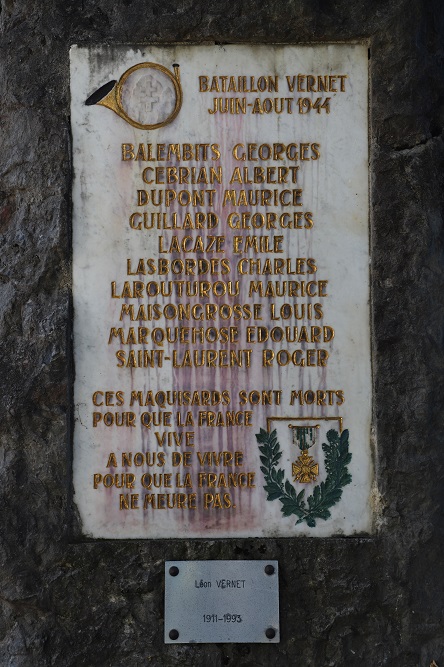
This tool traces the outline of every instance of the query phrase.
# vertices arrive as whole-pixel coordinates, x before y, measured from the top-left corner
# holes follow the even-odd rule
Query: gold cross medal
[[[293,432],[293,444],[300,448],[301,453],[297,460],[292,465],[292,473],[295,482],[304,483],[310,483],[316,481],[319,471],[319,464],[314,460],[312,456],[308,455],[308,449],[316,444],[318,426],[300,426],[288,425]]]

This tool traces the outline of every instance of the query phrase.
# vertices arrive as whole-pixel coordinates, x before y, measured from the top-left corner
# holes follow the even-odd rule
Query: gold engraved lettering
[[[143,509],[187,509],[194,510],[197,506],[197,497],[196,493],[185,493],[161,494],[149,493],[144,496]]]
[[[228,488],[232,487],[247,488],[255,488],[255,472],[242,472],[218,473],[198,472],[198,487],[201,488],[205,487],[212,488]]]
[[[275,361],[278,366],[285,366],[290,365],[302,367],[311,366],[326,367],[329,356],[328,350],[320,349],[310,349],[297,349],[293,351],[285,350],[279,350],[276,354],[273,350],[267,349],[263,350],[262,355],[262,365],[265,367],[272,367]]]
[[[247,368],[251,367],[251,354],[252,350],[248,349],[242,350],[209,350],[202,349],[198,350],[186,350],[182,353],[176,350],[172,350],[172,364],[173,368],[196,368],[200,367],[215,368],[219,367],[226,368],[234,367]]]

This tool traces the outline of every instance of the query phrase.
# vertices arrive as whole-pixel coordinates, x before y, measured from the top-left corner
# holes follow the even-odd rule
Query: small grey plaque
[[[165,561],[165,643],[276,643],[280,642],[279,627],[279,607],[278,562],[274,560],[248,561],[217,560],[213,561]]]

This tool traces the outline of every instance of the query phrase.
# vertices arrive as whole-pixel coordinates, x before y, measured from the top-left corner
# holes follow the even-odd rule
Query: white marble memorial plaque
[[[279,594],[278,561],[248,561],[216,560],[214,561],[165,561],[165,643],[276,643],[280,642],[279,619]]]
[[[102,538],[140,538],[335,535],[370,531],[372,470],[370,440],[372,386],[370,356],[367,83],[367,47],[339,44],[316,46],[262,46],[72,47],[71,74],[73,157],[73,290],[74,294],[75,418],[73,470],[76,502],[86,536]]]

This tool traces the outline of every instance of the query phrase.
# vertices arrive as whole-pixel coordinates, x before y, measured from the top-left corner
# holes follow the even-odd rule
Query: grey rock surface
[[[212,0],[93,0],[2,0],[0,18],[1,146],[0,255],[1,425],[0,456],[1,568],[0,665],[7,667],[223,666],[414,667],[444,666],[444,561],[443,386],[444,382],[443,329],[444,6],[440,0],[268,0]],[[72,385],[70,270],[70,200],[71,178],[68,51],[71,44],[172,42],[183,41],[315,43],[366,39],[370,57],[371,217],[376,490],[374,498],[376,525],[373,537],[335,539],[108,541],[84,542],[72,501],[71,467]],[[281,643],[277,645],[163,645],[163,564],[165,559],[235,559],[278,558],[281,577]]]

